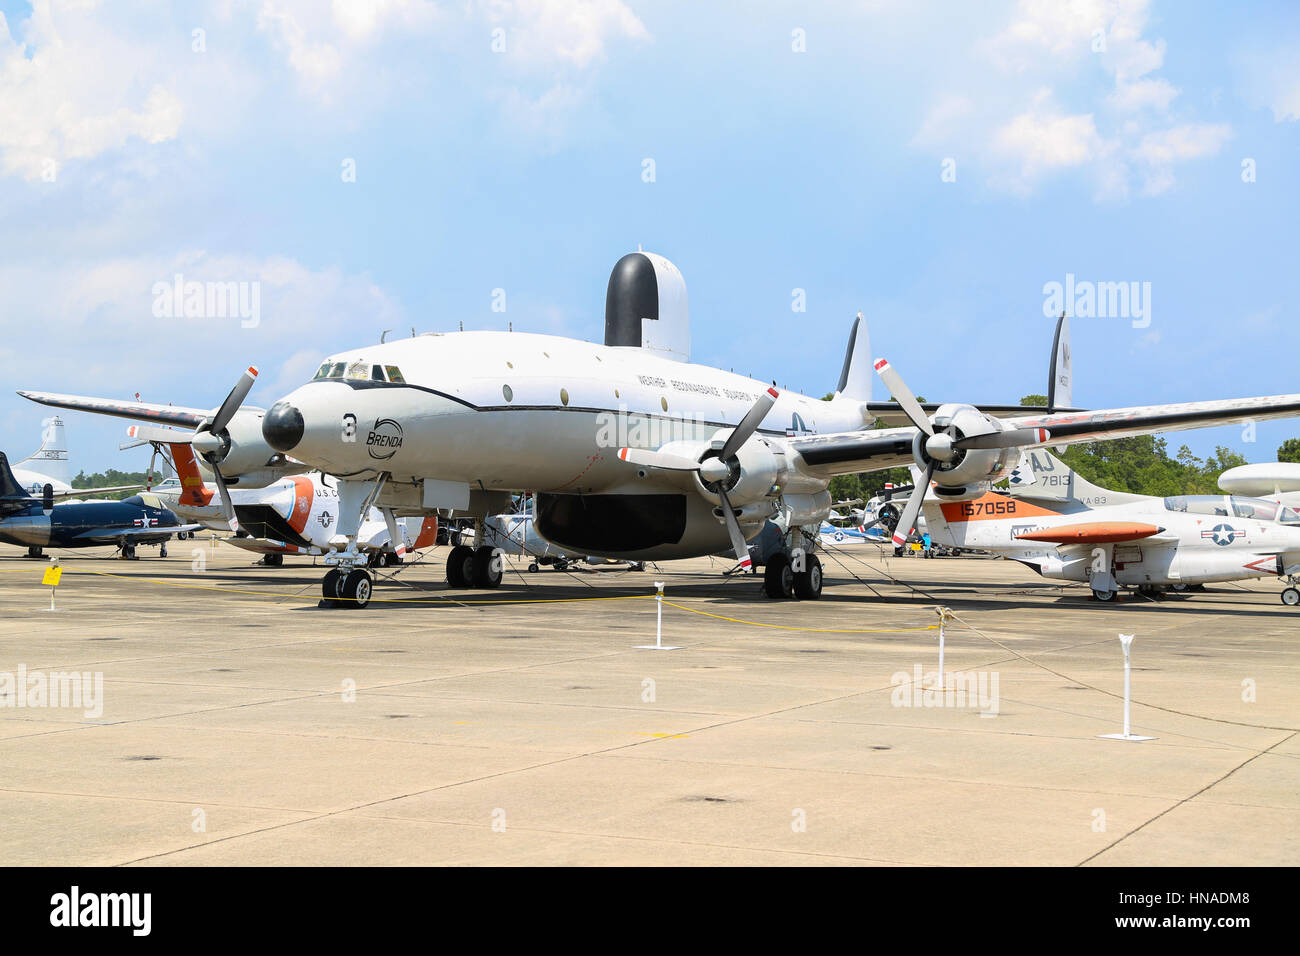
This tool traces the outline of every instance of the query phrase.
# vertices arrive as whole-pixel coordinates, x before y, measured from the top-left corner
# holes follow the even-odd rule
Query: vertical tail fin
[[[209,504],[213,497],[213,491],[205,487],[192,446],[188,443],[169,443],[173,461],[182,486],[182,490],[177,504],[202,507]]]
[[[6,512],[12,512],[16,509],[25,509],[31,506],[36,500],[31,497],[25,489],[21,487],[13,473],[6,455],[0,451],[0,513]]]
[[[1056,326],[1049,368],[1049,378],[1047,396],[1047,405],[1054,411],[1060,409],[1073,407],[1071,353],[1068,318],[1063,311]]]
[[[1023,451],[1018,466],[1010,477],[1008,490],[1014,497],[1040,501],[1074,505],[1069,510],[1078,510],[1145,500],[1146,496],[1104,489],[1090,482],[1072,470],[1068,465],[1045,450]]]
[[[875,377],[871,357],[868,332],[861,312],[859,311],[853,323],[839,380],[835,393],[836,398],[842,397],[863,402],[870,402]]]
[[[20,468],[24,467],[70,487],[71,479],[70,467],[64,426],[60,417],[54,416],[44,422],[41,445],[33,454],[17,463]]]

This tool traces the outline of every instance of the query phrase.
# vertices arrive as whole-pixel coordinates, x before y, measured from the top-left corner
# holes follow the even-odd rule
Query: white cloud
[[[103,29],[98,3],[88,2],[62,7],[54,15],[50,0],[35,0],[30,17],[21,23],[21,43],[0,13],[0,174],[16,174],[33,181],[69,160],[91,159],[109,151],[120,150],[133,138],[152,145],[176,138],[184,115],[183,105],[161,70],[149,66],[157,60],[121,35]]]
[[[1160,193],[1175,185],[1175,166],[1216,153],[1233,133],[1228,125],[1199,123],[1170,113],[1180,91],[1165,78],[1151,75],[1163,66],[1166,48],[1164,39],[1147,37],[1148,0],[1020,0],[1010,22],[996,34],[973,45],[975,63],[960,94],[942,95],[921,124],[913,143],[971,157],[993,187],[1027,195],[1047,176],[1071,170],[1086,172],[1094,182],[1096,199],[1126,199],[1136,177],[1144,194]],[[1023,91],[1030,82],[1037,87],[1027,103]],[[977,70],[981,59],[995,70]]]
[[[51,265],[0,265],[0,300],[25,322],[9,331],[16,353],[0,357],[0,376],[17,384],[31,379],[30,355],[52,337],[60,341],[58,368],[49,369],[45,381],[62,375],[64,384],[26,386],[66,390],[70,371],[78,389],[147,390],[152,392],[188,379],[187,364],[167,361],[136,363],[124,384],[120,360],[124,341],[176,356],[189,355],[212,369],[240,367],[278,360],[283,355],[322,355],[388,329],[410,326],[405,309],[365,274],[348,274],[335,267],[314,269],[286,256],[258,257],[190,250],[173,255],[145,255]],[[155,315],[159,284],[172,285],[178,273],[184,281],[258,284],[258,325],[245,328],[238,315],[171,317]],[[209,397],[188,394],[172,396],[179,403],[203,403]],[[301,360],[290,371],[300,371]]]
[[[622,0],[488,0],[480,5],[491,23],[502,25],[506,30],[507,51],[516,53],[528,62],[551,62],[559,60],[582,69],[604,56],[607,43],[613,39],[645,40],[650,36],[643,23]]]
[[[1190,123],[1156,132],[1146,134],[1133,152],[1136,157],[1154,166],[1161,166],[1214,154],[1231,137],[1231,127],[1226,124]]]

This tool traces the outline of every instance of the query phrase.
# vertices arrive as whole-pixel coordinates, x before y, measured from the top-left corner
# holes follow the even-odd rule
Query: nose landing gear
[[[360,609],[366,607],[370,602],[373,591],[373,580],[369,572],[362,568],[335,568],[326,573],[322,583],[322,606],[336,608],[343,607]]]

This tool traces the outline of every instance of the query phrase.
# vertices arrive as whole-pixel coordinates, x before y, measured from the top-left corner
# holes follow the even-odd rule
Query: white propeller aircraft
[[[1132,587],[1150,596],[1161,590],[1199,588],[1208,583],[1274,576],[1285,577],[1292,586],[1300,569],[1300,512],[1271,501],[1234,495],[1190,495],[1161,498],[1106,490],[1092,484],[1042,449],[1027,452],[1010,480],[1009,493],[991,492],[963,502],[927,502],[924,508],[932,538],[939,543],[988,551],[1031,567],[1045,577],[1088,583],[1097,601],[1112,602],[1120,587]],[[1290,585],[1281,593],[1284,604],[1300,604],[1300,591]]]
[[[709,555],[730,547],[741,567],[751,564],[747,542],[771,518],[784,533],[784,551],[766,562],[763,587],[771,597],[818,597],[822,586],[817,529],[832,507],[827,483],[834,476],[916,464],[923,472],[895,532],[907,537],[927,494],[947,503],[974,500],[1015,467],[1022,449],[1297,415],[1300,394],[1098,410],[1015,414],[1003,420],[969,404],[946,403],[928,416],[888,361],[872,362],[859,316],[834,398],[822,401],[721,369],[690,363],[685,288],[678,270],[660,256],[633,252],[616,263],[607,294],[605,345],[551,335],[480,331],[421,335],[330,355],[310,381],[275,403],[261,419],[262,436],[271,448],[337,477],[341,512],[323,590],[325,600],[359,608],[369,601],[373,584],[356,541],[363,514],[373,504],[418,516],[449,508],[481,520],[506,509],[512,491],[536,494],[536,531],[564,550],[640,562]],[[501,579],[501,559],[487,547],[453,549],[446,565],[449,584],[496,587]],[[870,394],[874,366],[911,425],[876,429]]]

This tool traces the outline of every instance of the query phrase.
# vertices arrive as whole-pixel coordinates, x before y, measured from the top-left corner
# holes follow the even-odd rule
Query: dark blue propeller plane
[[[161,557],[167,557],[166,543],[173,535],[189,533],[200,528],[199,524],[184,524],[154,496],[136,495],[120,501],[96,501],[55,504],[52,485],[45,484],[41,498],[33,497],[17,482],[5,454],[0,451],[0,542],[26,546],[30,557],[41,557],[44,548],[75,548],[110,545],[118,547],[123,558],[134,559],[137,545],[159,544]]]

